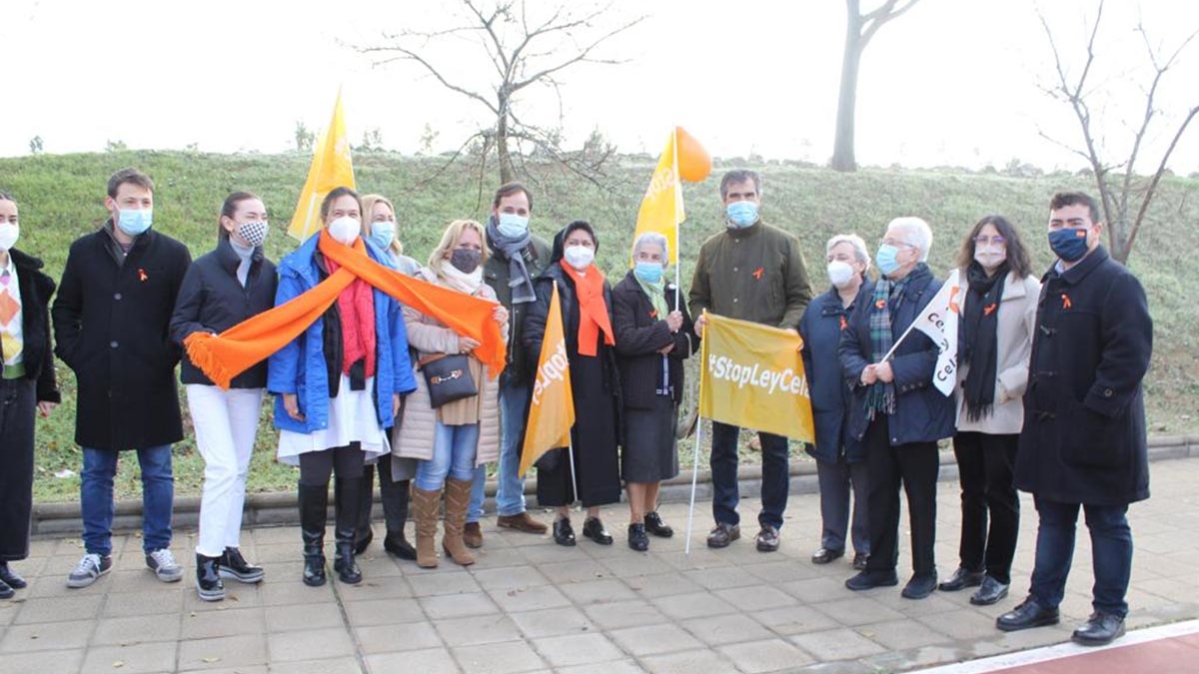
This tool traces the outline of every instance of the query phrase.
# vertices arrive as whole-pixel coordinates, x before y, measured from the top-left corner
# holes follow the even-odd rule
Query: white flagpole
[[[581,506],[581,498],[579,494],[577,474],[573,454],[573,441],[569,442],[567,447],[573,488],[575,500],[579,501]]]
[[[685,556],[689,556],[691,544],[691,536],[693,527],[695,502],[697,489],[698,471],[699,452],[702,441],[703,417],[697,417],[697,426],[693,457],[693,471],[688,519],[685,543]]]

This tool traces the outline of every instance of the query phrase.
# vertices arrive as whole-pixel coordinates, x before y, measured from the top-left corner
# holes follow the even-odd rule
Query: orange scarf
[[[376,332],[373,291],[370,285],[360,279],[357,279],[338,295],[337,303],[342,323],[343,345],[343,357],[342,370],[346,375],[350,374],[353,364],[360,359],[364,361],[364,376],[368,378],[375,376],[377,336]],[[330,274],[336,273],[340,266],[332,260],[325,260]]]
[[[233,378],[283,348],[322,316],[344,290],[358,278],[422,313],[436,318],[460,335],[471,337],[481,343],[473,354],[488,367],[489,375],[494,379],[505,367],[505,348],[499,325],[493,318],[495,303],[475,298],[404,275],[369,259],[361,237],[350,247],[337,242],[323,229],[318,244],[320,252],[340,268],[313,288],[292,300],[244,321],[219,335],[197,332],[189,336],[184,343],[190,360],[221,388],[227,389]]]
[[[574,281],[580,312],[578,336],[578,354],[586,356],[596,357],[599,333],[603,331],[605,344],[611,346],[615,345],[614,333],[611,324],[607,306],[604,300],[604,276],[594,264],[588,267],[585,275],[581,275],[563,259],[559,262],[563,269]]]

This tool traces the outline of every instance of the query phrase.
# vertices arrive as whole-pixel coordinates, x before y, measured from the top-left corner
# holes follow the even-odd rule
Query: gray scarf
[[[494,251],[499,251],[501,259],[506,258],[509,265],[509,285],[512,291],[512,303],[516,304],[532,302],[536,299],[531,277],[525,265],[523,253],[531,241],[531,234],[527,229],[523,236],[517,239],[511,239],[504,236],[498,230],[496,219],[492,216],[488,221],[486,231],[489,243]]]
[[[236,273],[239,283],[244,287],[246,286],[249,272],[252,263],[252,259],[255,248],[252,246],[243,246],[231,238],[229,240],[232,248],[238,256],[240,261]]]

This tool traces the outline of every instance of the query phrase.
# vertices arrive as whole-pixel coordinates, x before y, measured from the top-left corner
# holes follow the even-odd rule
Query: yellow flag
[[[677,139],[678,131],[676,127],[672,132],[651,179],[649,186],[640,206],[634,240],[646,232],[656,232],[665,236],[669,244],[670,262],[674,266],[678,261],[678,225],[686,219],[679,170]]]
[[[575,416],[568,359],[558,292],[555,284],[550,304],[533,390],[525,436],[521,454],[519,474],[523,476],[536,460],[551,449],[568,446],[570,442],[570,432],[575,422]]]
[[[337,186],[356,187],[351,160],[350,144],[346,132],[340,92],[339,92],[329,126],[321,135],[315,147],[312,163],[295,212],[288,229],[288,235],[303,241],[320,228],[319,210],[322,199]]]
[[[764,431],[806,442],[814,441],[814,428],[809,389],[799,349],[801,338],[792,332],[751,322],[708,314],[702,345],[699,415],[722,423]]]

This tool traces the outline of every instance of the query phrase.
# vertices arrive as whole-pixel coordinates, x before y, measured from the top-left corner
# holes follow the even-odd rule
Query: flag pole
[[[582,506],[582,500],[579,493],[577,475],[573,453],[573,439],[568,443],[567,448],[571,473],[571,477],[575,500],[576,498]]]
[[[687,529],[685,541],[685,556],[689,556],[691,544],[691,536],[693,527],[695,502],[696,498],[698,475],[699,449],[702,443],[703,418],[698,416],[697,421],[696,437],[694,445],[693,462],[693,471]]]

